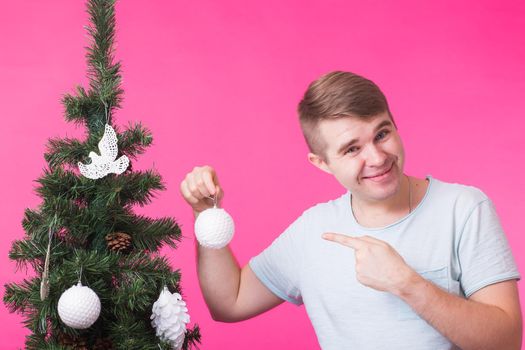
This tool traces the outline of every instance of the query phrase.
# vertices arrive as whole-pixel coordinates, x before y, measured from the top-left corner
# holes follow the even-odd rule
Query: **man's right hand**
[[[191,172],[187,174],[185,178],[180,185],[180,190],[183,197],[192,208],[196,217],[201,212],[209,208],[213,207],[213,201],[209,196],[217,196],[217,205],[218,207],[224,195],[224,191],[220,187],[217,175],[214,169],[210,166],[204,166],[200,167],[195,167]]]
[[[250,318],[262,313],[284,302],[284,300],[272,293],[258,278],[247,263],[241,270],[229,247],[218,249],[212,249],[204,248],[199,245],[198,253],[198,276],[202,292],[213,319],[224,322],[236,322]],[[193,209],[195,218],[203,211],[213,206],[213,200],[208,196],[217,196],[217,205],[223,197],[223,192],[219,184],[217,176],[213,168],[209,166],[196,167],[187,175],[180,185],[180,189],[183,196]]]

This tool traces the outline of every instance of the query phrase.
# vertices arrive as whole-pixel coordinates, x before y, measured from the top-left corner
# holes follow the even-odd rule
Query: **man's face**
[[[390,198],[398,192],[403,174],[404,160],[404,149],[399,135],[388,113],[388,111],[366,119],[362,119],[353,116],[321,121],[318,126],[321,138],[326,146],[325,153],[326,161],[312,153],[308,154],[309,161],[322,170],[335,176],[338,181],[355,196],[363,200],[376,202]]]

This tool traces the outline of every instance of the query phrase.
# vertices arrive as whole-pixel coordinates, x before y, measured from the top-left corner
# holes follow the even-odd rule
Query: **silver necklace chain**
[[[412,199],[411,187],[410,183],[410,179],[408,175],[407,176],[408,183],[409,189],[409,214],[411,213],[412,209],[411,205]]]

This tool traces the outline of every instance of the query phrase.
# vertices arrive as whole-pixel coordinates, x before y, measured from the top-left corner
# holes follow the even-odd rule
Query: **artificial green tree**
[[[24,325],[31,331],[26,340],[26,349],[169,349],[170,345],[157,337],[150,321],[152,306],[165,285],[172,292],[181,293],[179,270],[173,271],[167,259],[158,253],[163,244],[175,248],[181,237],[181,231],[175,220],[169,217],[157,219],[135,214],[133,208],[150,203],[156,191],[165,190],[159,174],[155,170],[133,171],[130,164],[152,144],[152,134],[139,123],[129,125],[121,132],[113,123],[113,112],[120,107],[123,93],[121,88],[120,63],[114,61],[115,17],[115,5],[113,0],[89,0],[87,5],[91,23],[87,28],[90,39],[87,53],[89,88],[78,87],[75,94],[66,94],[63,99],[66,120],[86,127],[86,140],[63,138],[50,139],[44,156],[48,166],[38,181],[36,192],[43,199],[37,209],[26,209],[22,223],[25,233],[24,239],[14,241],[8,257],[16,262],[18,268],[29,267],[35,271],[35,277],[5,285],[4,302],[11,312],[21,313],[24,317]],[[70,328],[60,320],[57,308],[58,301],[63,292],[77,282],[81,272],[82,283],[95,291],[101,302],[101,314],[92,326],[83,330]],[[128,169],[120,175],[111,174],[95,180],[84,177],[79,172],[77,162],[89,163],[88,153],[95,151],[104,131],[106,123],[113,126],[117,134],[119,155],[125,155],[131,160]],[[46,299],[41,296],[41,281],[50,237],[49,272],[49,293]],[[200,342],[199,329],[196,325],[186,332],[183,349],[188,349]]]

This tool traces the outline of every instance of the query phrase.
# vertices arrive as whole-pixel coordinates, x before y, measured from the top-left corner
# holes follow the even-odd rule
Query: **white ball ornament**
[[[234,231],[234,222],[231,216],[223,209],[215,207],[205,210],[200,213],[195,222],[195,231],[196,237],[201,246],[210,248],[219,249],[227,245],[233,237]]]
[[[156,328],[156,335],[162,339],[168,341],[175,350],[179,350],[182,348],[186,331],[186,323],[190,322],[190,317],[187,312],[188,310],[185,303],[179,293],[170,293],[167,287],[164,288],[156,302],[153,304],[151,317],[152,321],[151,323],[154,328]]]
[[[60,319],[69,327],[77,329],[84,329],[88,328],[98,319],[101,309],[101,303],[99,298],[94,291],[78,282],[78,284],[73,286],[65,291],[61,296],[58,302],[58,311]]]

